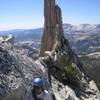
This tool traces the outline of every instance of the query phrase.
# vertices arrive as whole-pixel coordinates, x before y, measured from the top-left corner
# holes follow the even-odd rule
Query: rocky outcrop
[[[84,70],[81,65],[77,57],[73,52],[70,47],[68,42],[64,37],[63,29],[62,18],[61,10],[58,5],[55,5],[55,0],[45,0],[44,9],[45,7],[44,11],[45,23],[44,27],[44,31],[42,39],[40,53],[40,57],[47,57],[45,56],[49,54],[47,54],[46,55],[46,51],[49,51],[50,54],[51,51],[51,55],[49,55],[51,58],[52,62],[56,67],[57,68],[58,68],[60,72],[59,72],[60,74],[62,69],[62,72],[66,72],[64,71],[67,70],[66,66],[70,66],[70,69],[74,64],[74,66],[78,66],[79,69],[76,70],[80,70],[82,71]]]
[[[5,35],[1,37],[0,38],[0,43],[9,43],[14,44],[14,39],[15,41],[14,36],[10,35]]]
[[[100,96],[99,90],[97,89],[96,84],[94,90],[92,87],[95,85],[90,85],[90,80],[86,75],[85,71],[77,56],[72,50],[69,45],[68,41],[65,39],[63,31],[62,19],[61,10],[58,5],[55,4],[55,0],[45,0],[44,9],[44,15],[45,19],[44,30],[42,39],[41,43],[40,56],[41,57],[40,60],[43,64],[47,66],[48,70],[49,80],[51,84],[53,92],[54,93],[57,100],[66,100],[64,99],[71,100],[79,100],[77,99],[83,100],[87,100],[89,99],[94,100],[95,99],[99,100]],[[67,93],[69,93],[68,97],[67,94]],[[69,89],[68,87],[69,84]],[[58,81],[58,85],[57,83]],[[59,88],[60,86],[60,90]],[[71,91],[73,92],[70,92]],[[64,95],[65,94],[67,95]]]

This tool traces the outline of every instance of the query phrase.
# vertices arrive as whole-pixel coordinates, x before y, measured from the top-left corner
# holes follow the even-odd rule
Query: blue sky
[[[18,29],[22,29],[35,28],[42,27],[43,25],[43,1],[45,0],[0,0],[0,30]],[[100,24],[100,0],[56,0],[58,5],[60,6],[62,10],[63,20],[64,23],[79,24],[85,23],[96,24]]]

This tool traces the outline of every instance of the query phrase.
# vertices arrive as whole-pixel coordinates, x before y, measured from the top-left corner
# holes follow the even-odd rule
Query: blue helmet
[[[33,86],[39,86],[39,87],[43,86],[44,83],[42,79],[40,78],[35,78],[32,83]]]

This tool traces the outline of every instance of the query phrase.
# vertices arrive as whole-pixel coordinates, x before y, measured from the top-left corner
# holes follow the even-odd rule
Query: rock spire
[[[44,20],[45,18],[44,26],[44,30],[41,44],[40,55],[41,57],[45,56],[45,51],[52,51],[54,47],[55,43],[56,45],[56,40],[57,38],[60,39],[63,37],[63,30],[62,19],[61,10],[58,5],[55,4],[55,0],[44,0]],[[58,38],[57,36],[58,34]]]

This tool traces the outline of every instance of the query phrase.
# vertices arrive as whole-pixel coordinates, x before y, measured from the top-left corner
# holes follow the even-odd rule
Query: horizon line
[[[19,30],[26,30],[37,29],[45,27],[43,26],[38,26],[40,27],[35,27],[31,28],[33,27],[27,28],[29,27],[23,28],[12,28],[4,29],[0,29],[0,32],[4,31],[8,31]],[[64,24],[62,25],[67,24],[75,26],[83,25],[87,24],[92,25],[99,25],[100,23],[95,23],[97,24],[91,23],[86,23],[76,24],[66,23],[62,23]]]

